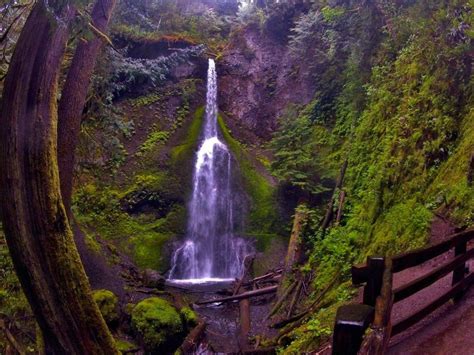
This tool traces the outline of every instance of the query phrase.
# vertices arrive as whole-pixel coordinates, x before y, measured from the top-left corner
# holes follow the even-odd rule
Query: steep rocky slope
[[[289,105],[305,105],[310,102],[314,94],[315,85],[310,71],[299,63],[297,58],[291,54],[287,44],[287,40],[271,36],[256,25],[251,25],[233,34],[219,62],[220,88],[220,99],[221,107],[239,130],[237,134],[242,130],[246,130],[267,141],[278,125],[277,119]]]

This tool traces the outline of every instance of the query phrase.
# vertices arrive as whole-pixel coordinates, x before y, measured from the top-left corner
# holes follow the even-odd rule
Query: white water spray
[[[193,192],[189,207],[188,238],[174,253],[172,261],[172,267],[169,278],[174,281],[189,282],[197,282],[216,281],[224,279],[230,279],[241,276],[245,256],[250,253],[248,244],[242,239],[234,235],[235,220],[234,211],[235,200],[231,182],[232,174],[232,157],[225,143],[219,139],[217,120],[218,111],[217,102],[217,75],[214,61],[210,58],[207,81],[206,116],[202,142],[197,153],[194,170],[193,187]]]

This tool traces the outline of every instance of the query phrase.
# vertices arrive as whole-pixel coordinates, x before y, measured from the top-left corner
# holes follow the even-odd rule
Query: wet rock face
[[[152,191],[145,189],[141,190],[135,191],[128,195],[123,199],[121,201],[122,210],[132,215],[144,213],[153,214],[158,218],[163,218],[170,212],[174,204],[180,204],[184,203],[183,199],[179,196],[175,196],[169,193],[161,191]]]
[[[314,86],[308,73],[300,64],[297,59],[291,55],[285,42],[278,38],[268,36],[257,27],[250,27],[234,35],[222,59],[218,64],[219,78],[219,98],[220,108],[234,121],[234,125],[241,126],[255,133],[258,138],[269,139],[277,124],[277,119],[288,104],[308,104],[313,96]]]
[[[164,277],[161,274],[154,270],[148,269],[146,269],[143,273],[143,280],[144,286],[161,290],[164,289],[165,281],[166,281]]]

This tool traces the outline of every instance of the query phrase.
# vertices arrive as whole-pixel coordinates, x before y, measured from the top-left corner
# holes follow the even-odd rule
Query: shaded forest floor
[[[445,354],[449,353],[458,355],[471,354],[474,344],[474,291],[472,288],[458,304],[449,302],[418,324],[392,339],[389,354]],[[148,296],[144,287],[137,287],[138,269],[125,256],[117,254],[115,250],[106,245],[101,246],[107,255],[96,254],[90,250],[84,240],[84,234],[76,227],[76,241],[93,289],[105,288],[114,292],[123,303],[135,303]],[[238,302],[223,304],[213,304],[205,306],[196,306],[195,309],[207,326],[202,342],[205,349],[211,352],[232,353],[243,350],[238,340],[239,328],[239,306]],[[453,274],[449,274],[433,285],[397,304],[394,308],[391,319],[395,322],[406,317],[449,290]],[[275,296],[271,294],[251,299],[251,328],[250,337],[257,343],[260,336],[272,337],[270,329],[264,320],[268,313]],[[182,288],[166,287],[166,291],[178,294],[190,303],[221,297],[217,293],[231,285],[227,284],[195,285]],[[430,271],[453,257],[451,251],[419,266],[397,274],[394,279],[394,287],[404,284]],[[444,219],[438,218],[431,224],[430,245],[444,240],[455,231],[455,227]],[[321,353],[329,353],[330,348],[326,347]],[[474,268],[474,262],[471,261],[469,267]]]

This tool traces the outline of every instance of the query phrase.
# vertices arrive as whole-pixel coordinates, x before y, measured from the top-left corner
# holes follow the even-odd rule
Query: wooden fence
[[[338,309],[333,339],[333,355],[371,354],[383,354],[387,348],[391,337],[402,332],[418,322],[451,299],[455,302],[459,300],[474,281],[474,272],[469,272],[466,264],[474,255],[474,248],[468,249],[468,244],[474,237],[474,228],[466,231],[452,235],[449,239],[433,246],[398,255],[391,258],[377,257],[369,257],[366,264],[352,266],[352,280],[355,285],[364,285],[363,303],[343,306]],[[431,285],[451,272],[453,273],[452,280],[452,286],[449,291],[432,301],[421,309],[394,324],[391,321],[392,308],[397,303],[409,297]],[[428,273],[404,285],[393,289],[393,274],[419,265],[449,251],[454,248],[454,257],[445,264],[435,268]]]

